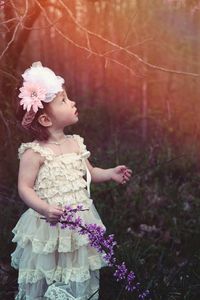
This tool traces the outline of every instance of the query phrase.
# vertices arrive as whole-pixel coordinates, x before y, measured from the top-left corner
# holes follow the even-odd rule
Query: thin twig
[[[18,20],[17,18],[12,18],[5,21],[1,22],[0,21],[0,25],[4,25],[11,22]]]
[[[126,285],[123,285],[120,291],[116,300],[120,300],[120,298],[124,290],[125,286]]]
[[[142,169],[133,176],[133,178],[139,176],[145,172],[150,169],[153,170],[151,169],[155,169],[159,166],[165,165],[166,164],[171,163],[171,162],[186,156],[189,156],[186,154],[182,154],[184,155],[181,155],[177,157],[175,157],[169,160],[159,163],[152,167],[147,167]]]
[[[151,167],[147,167],[140,170],[140,171],[133,175],[131,179],[130,180],[140,176],[144,173],[149,170],[154,171],[154,169],[155,169],[159,166],[166,165],[164,164],[170,163],[175,160],[182,158],[180,157],[189,156],[185,154],[174,158],[173,158],[170,160],[163,162],[160,163],[155,165],[156,166]],[[97,193],[97,195],[101,195],[101,194],[106,192],[107,194],[111,192],[117,187],[113,186],[111,187],[105,191],[99,191],[101,192]],[[131,182],[127,183],[128,184]]]

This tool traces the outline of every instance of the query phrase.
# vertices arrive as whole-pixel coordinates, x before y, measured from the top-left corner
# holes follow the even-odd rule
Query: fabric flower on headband
[[[28,128],[35,116],[39,108],[43,108],[42,102],[48,103],[52,101],[58,92],[64,91],[63,90],[64,79],[62,77],[58,76],[49,68],[42,66],[41,62],[36,62],[22,74],[24,80],[23,85],[19,90],[20,90],[19,98],[21,98],[20,103],[23,107],[26,112],[22,121],[22,125],[24,128]]]
[[[45,100],[45,98],[46,90],[42,88],[37,84],[36,84],[29,82],[24,82],[23,87],[20,88],[21,93],[19,94],[19,98],[22,98],[21,102],[20,100],[20,105],[23,105],[23,109],[28,111],[28,113],[31,109],[32,108],[35,113],[38,111],[38,108],[43,108],[42,102],[40,102]]]

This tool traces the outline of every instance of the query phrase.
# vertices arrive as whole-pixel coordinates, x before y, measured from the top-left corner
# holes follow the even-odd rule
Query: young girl
[[[29,208],[21,217],[13,230],[14,236],[12,241],[17,243],[17,247],[11,255],[11,265],[19,271],[18,281],[19,289],[16,299],[30,300],[34,299],[67,300],[77,300],[98,299],[99,279],[99,269],[107,264],[95,249],[90,246],[86,237],[78,234],[76,230],[62,229],[58,221],[63,213],[65,205],[76,207],[80,203],[87,209],[78,213],[85,223],[95,223],[105,228],[96,210],[90,197],[90,181],[101,182],[112,180],[124,184],[130,179],[132,171],[125,166],[119,166],[108,169],[93,167],[88,160],[90,153],[84,144],[83,138],[78,135],[64,135],[63,128],[78,122],[78,114],[75,102],[69,99],[63,86],[64,80],[48,68],[44,67],[39,62],[33,64],[23,75],[23,85],[20,89],[19,99],[20,98],[18,114],[22,125],[32,135],[34,140],[28,143],[22,143],[18,153],[20,161],[18,181],[18,190],[21,198]]]

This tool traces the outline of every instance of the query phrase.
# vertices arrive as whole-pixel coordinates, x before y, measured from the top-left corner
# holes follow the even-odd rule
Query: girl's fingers
[[[127,176],[126,177],[125,175],[123,179],[127,181],[131,178]]]
[[[63,209],[61,208],[56,208],[55,214],[59,215],[63,213]]]
[[[126,169],[124,173],[132,174],[132,170],[130,169]]]
[[[63,213],[58,212],[60,213],[54,212],[56,213],[53,213],[52,217],[55,218],[59,219],[57,218],[60,217]]]
[[[127,177],[130,178],[132,174],[127,172],[123,174],[123,178]]]
[[[58,212],[63,212],[63,209],[59,207],[57,208],[56,208]]]
[[[125,175],[124,173],[122,181],[123,184],[130,180],[131,176],[131,174],[127,174]]]
[[[120,172],[125,172],[127,168],[125,167],[127,166],[121,166],[120,168]]]

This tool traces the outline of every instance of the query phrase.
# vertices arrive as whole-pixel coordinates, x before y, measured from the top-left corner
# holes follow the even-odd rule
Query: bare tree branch
[[[154,65],[148,62],[143,59],[138,55],[131,51],[105,38],[101,35],[93,32],[87,29],[79,23],[77,21],[72,12],[69,8],[62,0],[58,0],[59,2],[68,14],[76,26],[84,32],[88,34],[89,35],[94,36],[105,42],[110,45],[122,51],[123,51],[131,56],[132,56],[138,60],[139,62],[152,69],[158,70],[163,72],[172,73],[180,75],[184,75],[191,76],[199,77],[200,75],[195,73],[182,71],[170,69],[159,66]],[[86,48],[86,49],[94,54],[97,54],[89,49]],[[105,52],[104,54],[98,54],[100,56],[105,56]]]
[[[88,57],[93,54],[93,55],[101,57],[105,59],[113,62],[119,65],[128,70],[133,74],[138,77],[141,77],[135,74],[135,70],[128,66],[122,63],[115,59],[108,57],[103,54],[98,53],[93,50],[76,43],[76,42],[71,39],[62,32],[58,27],[54,26],[54,30],[61,36],[66,40],[77,47],[78,48],[82,49],[90,53]],[[47,14],[45,10],[39,2],[40,1],[36,0],[35,1],[41,9],[47,21],[51,26],[52,24],[52,22]],[[106,67],[107,65],[107,60],[105,65]]]
[[[19,19],[17,18],[12,18],[1,22],[0,25],[4,25],[14,21],[17,21]]]
[[[14,152],[12,140],[12,136],[10,128],[8,123],[4,116],[3,112],[0,109],[0,118],[2,121],[6,129],[7,135],[7,139],[10,149],[11,154],[14,159]]]
[[[53,22],[50,18],[44,8],[50,5],[47,1],[42,2],[38,0],[34,0],[35,4],[33,8],[29,8],[28,0],[25,1],[25,10],[22,17],[19,14],[16,9],[16,6],[12,0],[11,1],[12,7],[15,9],[16,18],[12,18],[0,24],[5,24],[15,20],[19,20],[13,31],[13,33],[5,48],[0,55],[0,60],[14,42],[20,25],[23,30],[19,34],[18,40],[22,42],[15,44],[15,51],[20,54],[29,35],[29,31],[33,29],[40,29],[38,28],[33,28],[32,26],[41,11],[42,11],[50,27],[54,27],[55,31],[60,35],[66,40],[75,46],[88,52],[89,56],[93,55],[106,58],[106,61],[110,60],[127,69],[132,73],[135,74],[134,70],[125,64],[122,63],[116,59],[114,59],[107,55],[113,53],[117,51],[123,51],[128,55],[136,59],[147,67],[156,70],[164,72],[182,75],[192,76],[199,77],[200,75],[195,73],[178,70],[170,69],[152,64],[142,58],[134,52],[130,50],[130,46],[124,47],[117,44],[99,34],[96,33],[89,30],[80,24],[76,19],[72,12],[66,4],[62,0],[58,0],[61,6],[67,13],[75,25],[85,34],[86,38],[87,46],[80,45],[75,41],[71,39],[56,26],[54,25],[60,21],[60,19]],[[99,53],[92,49],[90,41],[91,35],[99,39],[109,45],[116,49],[111,50],[101,53]],[[28,13],[32,13],[31,18],[27,18]],[[55,7],[59,8],[58,5]]]
[[[0,61],[4,55],[8,50],[13,42],[15,41],[17,32],[19,28],[19,27],[23,21],[26,17],[28,10],[28,0],[26,0],[25,3],[25,9],[24,13],[21,18],[17,12],[17,10],[14,10],[16,15],[17,15],[16,18],[17,20],[18,18],[18,22],[14,29],[12,36],[10,40],[7,44],[5,48],[2,52],[0,56]],[[12,1],[11,3],[12,3],[14,8],[15,8],[15,6]]]
[[[8,43],[5,48],[2,52],[0,56],[0,61],[6,52],[7,52],[11,45],[14,41],[16,37],[16,35],[20,25],[20,23],[18,23],[15,28],[11,39]]]
[[[16,81],[17,83],[18,81],[18,79],[12,74],[4,70],[0,69],[0,72],[4,74],[8,77]]]
[[[21,53],[27,40],[29,36],[30,32],[27,28],[31,28],[38,17],[41,11],[37,4],[30,8],[30,4],[28,0],[25,0],[25,8],[22,16],[20,15],[16,9],[16,6],[12,0],[9,0],[11,4],[9,8],[6,8],[5,13],[8,18],[9,19],[5,21],[0,24],[3,25],[7,23],[11,23],[11,21],[17,21],[17,24],[12,28],[13,27],[8,28],[7,39],[7,44],[5,48],[2,52],[0,56],[0,60],[1,60],[10,47],[14,48],[13,49],[13,53],[15,53],[18,55]],[[47,0],[43,0],[43,6],[49,5],[48,1]],[[16,63],[16,62],[14,59],[13,66],[14,68]],[[18,36],[16,40],[16,35],[18,32]],[[16,16],[16,18],[14,18],[14,13]],[[21,30],[19,31],[19,27],[21,27]]]
[[[53,23],[46,26],[44,26],[34,27],[36,26],[29,27],[23,24],[21,24],[23,29],[29,30],[30,31],[35,30],[48,29],[54,27],[55,24],[59,23],[62,18],[62,17],[58,18],[56,21],[52,22]]]

